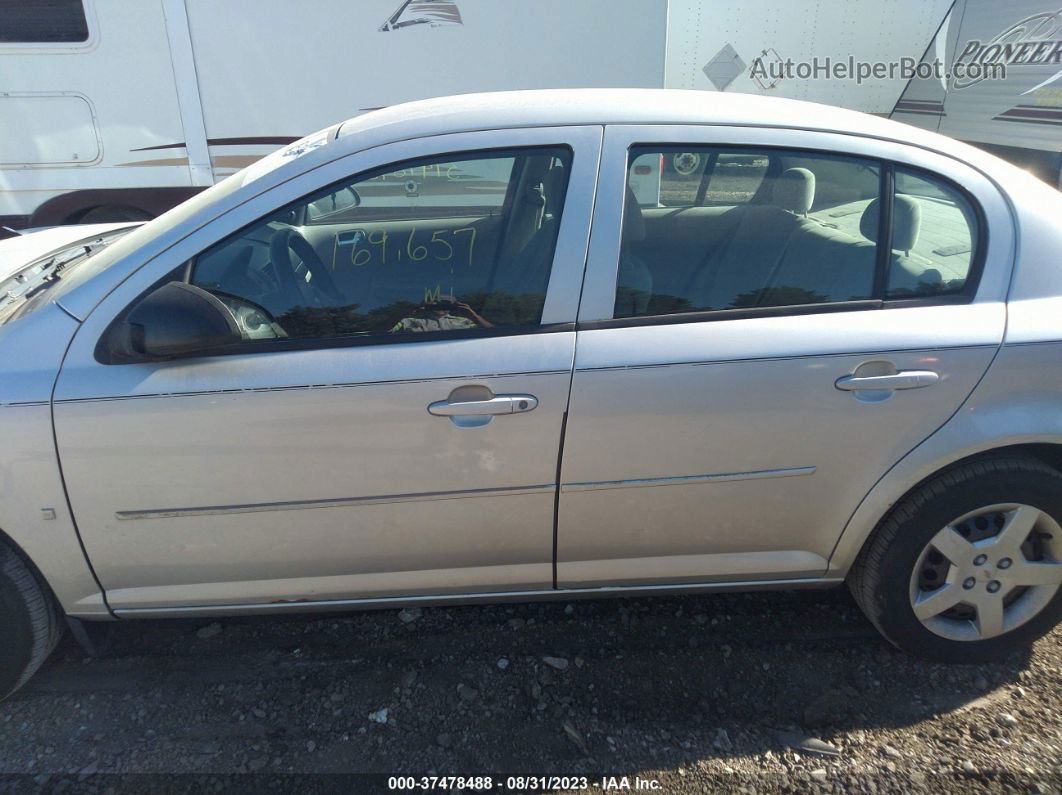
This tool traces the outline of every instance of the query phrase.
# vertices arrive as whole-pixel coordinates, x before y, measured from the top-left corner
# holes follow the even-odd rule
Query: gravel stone
[[[201,628],[196,631],[196,636],[200,639],[208,639],[222,633],[222,628],[220,624],[215,622]]]
[[[840,756],[840,750],[835,746],[815,737],[806,737],[799,744],[799,748],[806,752],[826,756]]]
[[[405,608],[399,611],[398,616],[400,620],[403,624],[409,624],[420,618],[422,614],[421,608],[417,607],[412,607],[410,608]]]
[[[713,741],[713,747],[725,752],[729,752],[733,750],[733,744],[726,730],[722,728],[716,729],[716,732]]]

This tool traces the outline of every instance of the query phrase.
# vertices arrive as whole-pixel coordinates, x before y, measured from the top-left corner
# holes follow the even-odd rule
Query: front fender
[[[0,530],[32,561],[67,613],[88,617],[110,617],[103,596],[85,557],[67,503],[55,447],[50,401],[57,371],[78,323],[53,303],[0,327]]]

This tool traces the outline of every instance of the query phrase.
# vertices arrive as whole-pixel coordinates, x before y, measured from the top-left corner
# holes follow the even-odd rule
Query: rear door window
[[[632,179],[639,164],[664,159],[658,202],[647,200],[644,185],[639,198],[632,189],[627,192],[614,317],[624,317],[836,303],[871,299],[874,291],[877,256],[876,229],[868,232],[869,214],[875,217],[882,172],[878,162],[856,158],[769,150],[704,147],[670,151],[642,146],[631,151],[628,176]],[[673,168],[670,178],[665,168],[668,160],[699,165],[686,176]]]
[[[698,146],[633,146],[628,159],[628,178],[614,318],[807,306],[895,300],[969,295],[980,233],[975,207],[962,190],[942,177],[904,166],[863,158],[799,150]],[[881,206],[889,209],[888,231],[882,234]],[[888,185],[893,186],[884,203],[881,199]]]

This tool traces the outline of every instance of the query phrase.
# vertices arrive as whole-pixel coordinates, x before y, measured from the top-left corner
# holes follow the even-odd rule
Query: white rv
[[[666,0],[609,0],[605,14],[601,3],[545,0],[519,5],[486,0],[91,0],[0,0],[0,225],[14,228],[67,223],[142,219],[153,216],[281,146],[360,111],[431,96],[506,89],[558,87],[662,86]]]
[[[0,229],[67,223],[136,220],[151,217],[279,147],[351,114],[428,96],[500,89],[560,87],[668,87],[766,94],[821,102],[892,117],[975,143],[1017,161],[1057,186],[1062,148],[1062,0],[893,0],[538,0],[533,4],[475,0],[92,0],[0,0]],[[970,82],[946,76],[908,79],[897,68],[865,76],[833,74],[826,65],[865,64],[1006,64],[1006,78]],[[687,177],[707,168],[693,153],[674,152],[662,162],[639,163],[634,188],[643,204],[659,193],[661,167]],[[817,67],[806,75],[799,65]]]

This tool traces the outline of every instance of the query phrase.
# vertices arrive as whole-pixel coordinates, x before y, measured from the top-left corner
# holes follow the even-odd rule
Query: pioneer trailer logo
[[[986,76],[976,76],[976,71],[968,70],[964,76],[958,66],[984,65],[1001,65],[1007,69],[1032,66],[1057,65],[1061,70],[1041,86],[1062,76],[1062,8],[1058,11],[1035,14],[1019,21],[987,42],[974,39],[968,40],[956,59],[953,71],[956,75],[953,85],[954,89],[963,89],[981,82]]]

